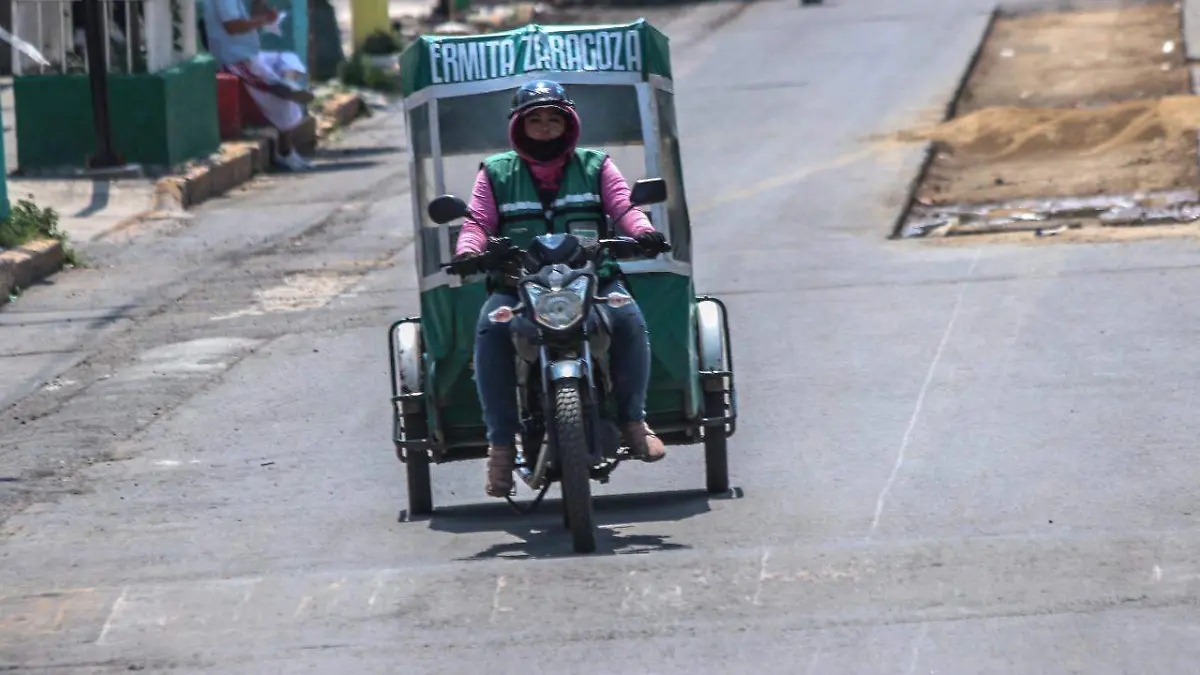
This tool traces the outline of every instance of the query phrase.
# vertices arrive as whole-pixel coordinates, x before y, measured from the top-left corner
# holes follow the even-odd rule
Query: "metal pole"
[[[89,78],[93,110],[95,145],[96,152],[89,162],[89,168],[108,168],[122,165],[123,161],[114,150],[112,140],[107,91],[107,75],[108,65],[105,55],[105,47],[106,33],[100,4],[101,0],[82,0],[85,28],[85,39],[89,68]]]

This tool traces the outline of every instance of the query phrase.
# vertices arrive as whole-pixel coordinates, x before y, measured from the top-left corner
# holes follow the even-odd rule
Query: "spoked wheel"
[[[432,513],[433,507],[429,455],[424,451],[408,452],[405,462],[410,516],[426,516]],[[428,436],[425,417],[419,414],[406,414],[404,418],[406,438],[424,438]]]
[[[711,494],[719,494],[727,492],[729,488],[727,450],[727,440],[724,426],[719,427],[706,427],[704,432],[705,460],[707,491]],[[725,396],[723,391],[707,391],[704,395],[704,417],[709,418],[722,418],[726,415]]]
[[[556,384],[555,396],[555,435],[561,474],[560,483],[563,498],[565,526],[570,530],[574,551],[578,553],[592,553],[596,547],[595,529],[590,484],[590,473],[588,443],[583,406],[577,382],[567,381]]]

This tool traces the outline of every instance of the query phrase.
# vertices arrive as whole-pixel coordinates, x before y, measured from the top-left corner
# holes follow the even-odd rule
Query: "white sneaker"
[[[307,169],[314,167],[313,163],[306,159],[301,155],[294,148],[290,155],[294,160],[298,165],[302,166]]]
[[[292,171],[303,171],[311,168],[311,164],[304,160],[294,149],[287,155],[276,155],[273,162],[277,165]]]

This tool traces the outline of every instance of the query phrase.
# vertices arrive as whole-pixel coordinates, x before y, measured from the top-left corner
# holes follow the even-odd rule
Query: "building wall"
[[[128,162],[154,167],[169,167],[216,152],[220,144],[216,89],[216,66],[211,56],[204,54],[176,66],[153,74],[109,74],[109,109],[115,150]],[[18,162],[21,172],[82,168],[95,147],[90,87],[86,74],[19,76],[14,78]]]

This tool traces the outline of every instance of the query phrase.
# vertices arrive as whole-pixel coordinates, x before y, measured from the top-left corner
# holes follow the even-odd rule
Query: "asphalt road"
[[[67,273],[0,312],[0,359],[8,408],[0,422],[0,511],[7,517],[0,546],[0,670],[63,673],[475,673],[493,669],[562,673],[1191,673],[1199,656],[1200,539],[1196,535],[1195,379],[1190,366],[1196,323],[1187,308],[1196,284],[1196,242],[1187,238],[1117,245],[936,245],[886,240],[921,150],[877,142],[880,134],[939,116],[979,38],[989,6],[962,0],[925,0],[894,8],[844,1],[802,10],[795,1],[754,3],[722,25],[708,23],[727,7],[711,4],[667,27],[672,36],[689,196],[696,227],[699,290],[725,297],[731,309],[743,417],[732,445],[731,474],[741,498],[705,500],[700,449],[676,448],[662,464],[621,468],[601,501],[601,553],[574,557],[554,513],[520,519],[482,495],[482,463],[435,468],[435,502],[452,508],[426,522],[396,522],[405,501],[403,472],[390,447],[385,327],[416,307],[401,121],[381,114],[350,133],[319,176],[276,178],[199,210],[190,221],[160,223],[93,249],[100,268]]]

